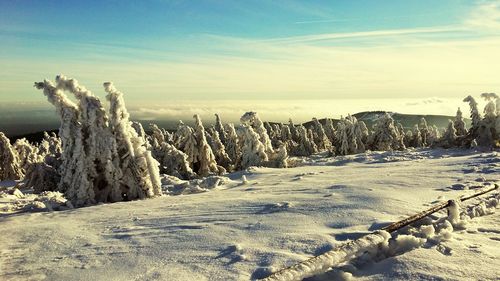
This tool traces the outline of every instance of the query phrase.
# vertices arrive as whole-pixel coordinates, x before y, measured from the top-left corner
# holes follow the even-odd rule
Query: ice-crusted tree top
[[[483,93],[482,92],[481,97],[488,101],[497,99],[499,98],[497,94],[495,93]]]
[[[470,107],[471,116],[473,129],[477,129],[479,125],[481,120],[481,116],[478,109],[478,105],[474,98],[470,95],[463,99],[464,102],[468,102]]]

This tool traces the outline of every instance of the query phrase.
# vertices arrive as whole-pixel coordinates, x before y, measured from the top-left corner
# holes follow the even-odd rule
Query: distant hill
[[[448,124],[448,120],[452,120],[456,117],[452,116],[436,115],[426,115],[404,114],[396,113],[392,112],[388,112],[396,122],[398,122],[402,124],[404,128],[408,130],[413,128],[414,125],[419,123],[420,119],[424,117],[429,125],[434,125],[440,128],[446,128]],[[372,128],[378,118],[382,115],[386,113],[385,111],[370,111],[366,112],[361,112],[352,115],[360,121],[364,121],[368,128]],[[306,127],[309,127],[313,125],[313,121],[309,121],[302,124]],[[326,123],[324,119],[319,119],[320,123],[324,125]],[[470,124],[470,120],[465,118],[466,125],[469,126]],[[338,121],[338,119],[333,119],[333,123],[336,124]]]

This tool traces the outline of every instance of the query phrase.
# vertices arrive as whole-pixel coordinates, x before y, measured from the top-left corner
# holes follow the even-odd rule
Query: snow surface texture
[[[29,197],[34,195],[15,192],[15,181],[1,182],[0,187],[7,195],[0,197],[2,234],[0,238],[0,280],[247,280],[267,277],[270,273],[327,251],[349,240],[353,240],[424,209],[437,202],[453,199],[499,180],[500,164],[498,152],[480,153],[469,150],[411,150],[392,152],[372,152],[336,158],[323,158],[319,155],[301,160],[302,166],[288,169],[252,168],[227,175],[230,179],[213,177],[209,180],[182,181],[168,176],[162,178],[164,192],[183,194],[200,193],[188,195],[159,197],[154,199],[102,205],[56,212],[37,212],[3,209],[17,202],[35,202]],[[385,248],[376,248],[312,280],[335,280],[352,277],[362,280],[498,280],[500,220],[498,213],[489,214],[491,198],[475,207],[461,207],[460,221],[456,221],[456,211],[447,219],[446,211],[436,214],[390,238]],[[60,203],[59,209],[71,208]],[[452,188],[459,183],[465,188]],[[464,211],[474,219],[466,219]]]

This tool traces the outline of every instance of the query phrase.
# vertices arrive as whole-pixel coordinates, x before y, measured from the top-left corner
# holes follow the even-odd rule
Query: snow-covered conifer
[[[260,140],[260,136],[254,131],[253,127],[247,124],[243,124],[243,125],[239,127],[241,137],[239,141],[242,141],[241,158],[241,168],[247,168],[251,166],[261,166],[268,160],[268,156],[264,144]]]
[[[0,134],[0,181],[5,180],[17,180],[23,178],[22,164],[19,158],[17,151],[11,146],[10,141],[1,131]]]
[[[331,144],[335,144],[335,129],[333,124],[333,120],[330,118],[326,118],[326,123],[324,127],[325,134],[326,134],[329,139]],[[365,126],[366,128],[366,125]]]
[[[458,108],[454,121],[454,126],[456,133],[457,136],[465,136],[467,133],[465,126],[465,122],[462,115],[460,108]]]
[[[282,124],[281,133],[281,140],[285,141],[291,141],[292,139],[292,135],[290,129],[290,127],[288,125]]]
[[[152,156],[151,151],[147,150],[147,145],[143,138],[138,135],[129,119],[129,114],[125,106],[122,93],[117,90],[111,82],[106,82],[104,87],[107,94],[106,98],[110,102],[109,115],[109,121],[116,145],[117,155],[120,160],[118,165],[121,169],[115,172],[121,180],[120,190],[127,200],[157,196],[162,194],[159,173],[159,164]]]
[[[58,190],[64,192],[67,198],[78,206],[90,204],[97,202],[111,202],[149,197],[161,194],[158,165],[146,148],[144,141],[132,127],[121,93],[116,90],[111,83],[105,83],[105,89],[108,93],[107,97],[110,102],[109,116],[106,112],[99,99],[73,79],[61,75],[56,77],[56,85],[49,81],[35,83],[35,87],[43,90],[48,99],[56,108],[61,120],[60,134],[62,146],[61,160],[58,171],[61,177],[58,186]],[[74,94],[77,100],[77,105],[68,99],[63,90]]]
[[[81,205],[94,203],[94,191],[91,183],[89,180],[89,172],[86,161],[82,128],[78,106],[74,103],[51,81],[46,80],[35,83],[35,87],[42,90],[48,101],[54,105],[60,117],[61,123],[59,133],[62,145],[61,164],[58,172],[62,178],[58,184],[58,190],[65,193],[67,198],[72,201],[77,205]]]
[[[251,126],[258,135],[261,142],[264,145],[266,153],[273,153],[273,149],[272,144],[266,129],[265,128],[263,123],[256,112],[246,112],[240,119],[241,123],[247,125]]]
[[[39,154],[37,146],[30,143],[25,139],[27,138],[23,138],[15,141],[13,146],[17,153],[19,157],[20,162],[20,166],[24,174],[26,175],[26,172],[30,165],[37,163],[43,162],[44,157]]]
[[[26,173],[25,181],[25,186],[33,189],[34,193],[40,193],[46,191],[52,191],[57,190],[58,184],[60,181],[60,176],[58,171],[56,167],[50,165],[44,162],[39,162],[37,163],[33,163],[28,166]]]
[[[180,121],[177,130],[175,134],[175,146],[180,150],[184,152],[188,157],[188,162],[193,169],[195,163],[198,161],[199,156],[198,143],[194,133],[194,129]]]
[[[233,166],[236,168],[241,160],[241,153],[239,141],[234,125],[230,123],[224,125],[226,134],[226,146],[225,144],[226,152],[232,161]]]
[[[191,179],[196,177],[196,175],[191,168],[188,161],[188,156],[183,152],[167,142],[163,142],[157,147],[153,150],[153,154],[157,160],[160,164],[160,172],[165,174],[170,175],[177,177],[181,179]]]
[[[402,139],[399,135],[395,125],[393,119],[389,113],[384,113],[377,121],[374,127],[374,131],[371,137],[371,145],[374,150],[388,151],[395,150],[400,150],[405,148],[403,142],[402,144]]]
[[[356,123],[357,137],[360,138],[361,142],[365,144],[367,143],[369,138],[370,132],[366,125],[364,121],[359,121]]]
[[[294,155],[299,156],[308,156],[318,152],[316,145],[313,141],[308,134],[308,130],[302,125],[300,125],[296,127],[296,128],[298,135],[298,140],[297,145],[294,150]]]
[[[413,139],[413,135],[412,130],[407,130],[405,134],[404,135],[403,139],[405,147],[412,147],[413,145],[412,143]]]
[[[336,153],[339,155],[346,155],[350,154],[350,143],[347,126],[347,122],[346,121],[342,116],[337,125],[335,132],[336,133],[335,138],[337,142],[335,145],[336,149]]]
[[[440,146],[447,148],[456,146],[457,136],[454,122],[451,120],[449,120],[449,123],[447,128],[441,139]]]
[[[151,134],[151,139],[154,140],[159,144],[166,142],[166,139],[164,134],[162,130],[155,124],[150,124]]]
[[[211,148],[206,139],[205,130],[202,123],[200,118],[197,114],[192,117],[195,119],[194,134],[197,143],[198,155],[198,159],[194,163],[195,170],[199,176],[207,176],[211,174],[221,174],[225,172],[222,167],[218,166],[215,159],[215,156]]]
[[[410,141],[412,147],[419,148],[424,146],[422,138],[418,124],[415,124],[413,130],[412,134],[412,138],[411,143]]]
[[[286,144],[282,142],[278,147],[277,151],[274,157],[274,167],[281,168],[287,168],[288,166],[288,156]]]
[[[420,135],[422,140],[422,144],[423,146],[427,146],[430,145],[430,141],[429,138],[431,133],[427,124],[426,118],[422,117],[418,125],[420,131]]]
[[[313,118],[313,131],[314,141],[316,144],[318,149],[321,150],[328,150],[332,145],[329,139],[326,134],[322,125],[317,118]]]
[[[477,141],[479,146],[486,147],[494,147],[499,138],[498,134],[499,134],[497,126],[498,126],[499,117],[497,115],[496,100],[498,100],[498,96],[494,93],[484,93],[480,95],[487,101],[487,103],[484,109],[484,117],[481,123],[478,134]]]
[[[220,139],[223,144],[226,145],[226,139],[227,137],[226,132],[222,123],[219,115],[217,114],[215,114],[216,119],[215,126],[215,130],[218,132],[219,136]]]
[[[475,138],[477,130],[479,129],[480,123],[482,118],[479,112],[477,103],[473,97],[469,95],[463,101],[469,103],[471,115],[472,125],[470,129],[469,130],[469,134],[473,136]]]
[[[296,127],[293,122],[291,118],[289,120],[289,126],[292,137],[292,140],[296,142],[298,142],[299,138],[299,134]]]
[[[213,128],[212,128],[208,130],[210,138],[210,145],[215,156],[215,157],[217,164],[223,167],[227,170],[231,170],[232,169],[231,165],[232,161],[228,154],[227,154],[225,146],[222,142],[219,136],[219,134],[217,130]]]

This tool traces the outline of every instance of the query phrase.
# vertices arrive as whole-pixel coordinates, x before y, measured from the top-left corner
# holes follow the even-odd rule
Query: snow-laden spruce
[[[224,125],[224,130],[226,134],[226,139],[225,148],[228,155],[232,162],[233,168],[239,167],[241,160],[241,151],[240,140],[236,131],[234,124],[230,123]]]
[[[23,178],[22,163],[16,150],[11,144],[9,139],[0,131],[0,181],[5,180],[15,180]]]
[[[218,131],[214,128],[211,128],[207,130],[207,138],[210,137],[209,143],[212,150],[215,156],[216,161],[218,165],[222,166],[226,171],[230,171],[234,169],[233,168],[231,164],[232,160],[229,156],[226,151],[225,145],[223,143],[221,139]]]
[[[329,138],[328,138],[322,125],[317,118],[313,118],[313,131],[314,141],[316,144],[318,149],[321,150],[329,150],[332,145]]]
[[[161,195],[161,183],[159,175],[159,163],[151,156],[151,151],[147,150],[146,142],[140,137],[132,126],[132,122],[129,119],[129,114],[126,108],[122,93],[117,90],[111,82],[104,83],[105,90],[108,94],[106,97],[110,104],[109,114],[110,124],[115,140],[118,154],[120,161],[118,166],[122,169],[117,171],[121,179],[121,189],[127,200],[135,199],[139,199]]]
[[[268,134],[266,128],[265,130],[264,124],[256,112],[246,112],[240,119],[241,123],[247,125],[251,126],[254,130],[259,136],[260,141],[264,146],[266,154],[267,153],[271,153],[273,152],[273,148]]]
[[[457,112],[454,121],[453,120],[455,131],[456,129],[456,135],[459,136],[465,136],[467,133],[466,126],[461,109],[459,108],[458,107]]]
[[[394,120],[389,113],[385,113],[378,119],[375,126],[375,130],[371,136],[371,146],[373,150],[380,150],[385,151],[400,150],[405,149],[404,144],[401,137],[398,132],[394,124]]]
[[[194,163],[196,168],[194,170],[198,175],[202,176],[206,176],[216,174],[221,174],[225,173],[225,169],[217,164],[214,153],[211,148],[206,139],[205,130],[199,115],[194,115],[193,117],[195,120],[194,132],[196,141],[198,145],[198,159]]]
[[[297,144],[297,145],[294,149],[294,155],[299,156],[308,156],[318,152],[317,146],[316,145],[313,140],[309,137],[307,130],[303,125],[300,125],[295,128],[298,135]]]
[[[26,175],[26,172],[32,164],[42,162],[44,157],[39,153],[39,148],[35,145],[31,144],[25,137],[20,139],[16,140],[13,146],[19,156],[20,166],[24,174]]]
[[[268,156],[266,152],[266,147],[261,141],[258,134],[254,130],[252,126],[245,124],[237,128],[239,131],[241,150],[241,168],[245,169],[251,166],[263,166],[265,162],[269,160]]]
[[[61,119],[61,125],[59,131],[62,145],[61,162],[57,172],[61,178],[56,188],[77,206],[92,204],[96,202],[112,202],[150,197],[161,194],[158,163],[147,149],[143,138],[139,137],[132,125],[121,93],[115,89],[112,83],[105,83],[104,86],[110,106],[109,113],[106,112],[99,99],[74,79],[61,75],[56,77],[56,83],[47,80],[35,83],[35,87],[42,90],[49,100],[55,107]],[[76,97],[77,103],[73,102],[65,95],[65,91],[72,93]],[[42,166],[36,170],[45,170]]]

